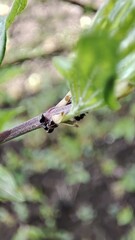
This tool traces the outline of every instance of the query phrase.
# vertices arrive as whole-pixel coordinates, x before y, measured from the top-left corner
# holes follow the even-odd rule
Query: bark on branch
[[[42,114],[41,114],[37,116],[15,127],[11,129],[5,131],[1,133],[0,134],[0,144],[4,143],[17,137],[32,131],[42,127],[43,125],[40,121]],[[64,115],[69,113],[72,104],[70,102],[70,104],[63,106],[56,106],[51,108],[44,113],[43,114],[48,120],[48,121],[52,121],[54,115],[60,118],[61,114]]]

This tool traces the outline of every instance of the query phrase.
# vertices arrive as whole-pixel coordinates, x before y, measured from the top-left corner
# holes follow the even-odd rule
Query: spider
[[[79,121],[85,117],[87,115],[84,113],[80,114],[79,116],[75,116],[74,119],[77,121]]]

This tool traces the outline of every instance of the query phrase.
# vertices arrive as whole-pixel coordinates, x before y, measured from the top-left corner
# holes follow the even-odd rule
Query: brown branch
[[[27,133],[42,127],[43,126],[41,122],[40,121],[42,114],[40,115],[35,117],[13,128],[5,131],[1,133],[0,134],[0,144],[4,143],[10,140]],[[69,113],[72,104],[70,102],[70,104],[63,106],[56,106],[51,108],[44,113],[43,112],[43,116],[47,118],[50,121],[52,121],[54,115],[55,116],[59,117],[62,113],[63,116]]]
[[[72,106],[71,99],[71,92],[68,92],[64,98],[55,106],[51,108],[44,113],[25,122],[13,128],[0,133],[0,144],[4,143],[10,140],[27,133],[37,129],[43,127],[45,128],[43,122],[42,124],[41,118],[42,120],[44,119],[51,123],[53,127],[55,124],[55,128],[60,122],[74,124],[75,122],[76,121],[71,121],[69,120],[69,116],[67,117],[70,111]],[[128,95],[135,90],[135,88],[132,84],[125,81],[119,81],[116,86],[115,93],[116,97],[118,100]],[[80,119],[86,114],[81,114],[80,117],[78,116],[76,119],[75,115],[73,119],[78,120],[77,118],[80,118]]]

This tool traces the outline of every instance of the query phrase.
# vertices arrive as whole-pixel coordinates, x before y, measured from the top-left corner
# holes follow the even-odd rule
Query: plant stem
[[[13,128],[5,131],[1,133],[0,134],[0,144],[4,143],[10,140],[27,133],[42,127],[42,123],[41,125],[40,120],[42,114],[40,115],[35,117]],[[72,104],[67,104],[69,105],[61,106],[55,106],[51,108],[44,113],[43,114],[47,119],[51,121],[52,117],[56,115],[58,116],[62,114],[61,113],[64,115],[69,113]]]
[[[27,133],[42,127],[42,125],[40,122],[41,115],[35,117],[13,128],[0,133],[0,144],[4,143],[10,140]],[[55,106],[51,108],[44,113],[43,114],[47,119],[51,121],[55,117],[62,119],[60,122],[67,123],[69,122],[70,118],[75,117],[70,115],[69,114],[71,109],[72,103],[70,103],[66,105],[62,106],[63,101],[62,99],[56,106]],[[131,84],[125,81],[121,81],[117,83],[115,91],[116,97],[118,100],[128,95],[132,92],[133,92],[135,88],[134,85]],[[70,92],[68,92],[64,99],[69,95],[70,97]],[[66,104],[65,101],[64,104]],[[62,118],[60,117],[63,116]]]

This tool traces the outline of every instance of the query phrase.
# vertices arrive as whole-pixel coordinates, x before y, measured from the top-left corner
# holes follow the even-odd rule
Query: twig
[[[64,52],[65,50],[64,48],[60,47],[61,48],[57,48],[53,50],[48,53],[43,52],[41,53],[32,53],[28,55],[27,54],[24,56],[19,56],[12,60],[13,59],[9,60],[8,60],[4,62],[3,63],[1,68],[6,68],[11,66],[12,65],[19,65],[26,61],[29,61],[39,59],[48,59],[52,58],[52,57],[60,54]]]
[[[42,114],[40,115],[35,117],[13,128],[5,131],[1,133],[0,134],[0,144],[4,143],[10,140],[27,133],[42,127],[42,123],[40,121]],[[72,106],[71,102],[70,104],[63,106],[56,106],[51,108],[44,113],[43,112],[44,117],[50,121],[52,120],[53,116],[60,116],[61,114],[64,115],[68,114],[71,108],[71,104]]]
[[[90,5],[92,4],[83,4],[77,1],[73,0],[63,0],[61,1],[67,2],[80,7],[82,8],[84,12],[89,12],[87,11],[95,13],[97,12],[97,9],[92,6]]]
[[[64,98],[55,106],[51,108],[44,113],[25,122],[13,128],[0,133],[0,144],[4,143],[10,140],[27,133],[37,129],[43,127],[46,129],[46,125],[45,128],[41,120],[42,118],[47,119],[47,123],[51,122],[53,127],[54,123],[56,128],[56,125],[62,122],[65,123],[74,124],[74,121],[70,121],[69,118],[65,118],[70,111],[72,106],[71,99],[71,92],[68,92]],[[132,84],[125,81],[126,82],[122,81],[116,85],[115,94],[117,99],[119,100],[124,97],[128,95],[135,90],[135,88]],[[76,119],[76,117],[73,118]],[[82,118],[81,116],[80,120]],[[84,115],[86,114],[81,114]]]

